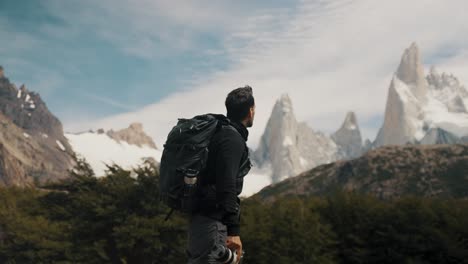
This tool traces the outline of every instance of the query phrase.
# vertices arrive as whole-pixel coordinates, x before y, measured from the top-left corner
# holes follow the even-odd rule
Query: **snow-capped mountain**
[[[440,137],[433,134],[444,130],[458,138],[468,135],[468,113],[466,109],[468,102],[468,91],[461,85],[456,77],[445,73],[439,74],[433,66],[428,76],[424,76],[423,68],[418,47],[414,42],[404,53],[399,66],[391,81],[388,94],[384,122],[374,142],[374,147],[386,145],[400,145],[408,143],[417,143],[421,141],[425,144],[434,144],[440,141]],[[439,128],[443,130],[433,130]]]
[[[261,168],[270,167],[271,181],[274,183],[322,164],[331,162],[340,159],[345,159],[353,157],[362,153],[362,141],[356,118],[353,112],[348,114],[341,128],[331,137],[319,131],[315,131],[304,122],[298,122],[295,117],[291,99],[287,94],[283,94],[276,102],[273,108],[271,116],[267,123],[264,133],[261,138],[259,146],[253,155],[254,162]]]
[[[91,166],[97,177],[104,176],[107,168],[105,164],[111,165],[114,163],[126,169],[130,169],[142,164],[145,159],[152,159],[152,161],[158,163],[162,154],[161,150],[157,149],[156,145],[152,139],[143,131],[143,127],[141,123],[133,123],[127,128],[116,131],[110,130],[105,132],[102,128],[95,132],[91,131],[79,133],[65,133],[66,137],[77,154],[85,159]]]

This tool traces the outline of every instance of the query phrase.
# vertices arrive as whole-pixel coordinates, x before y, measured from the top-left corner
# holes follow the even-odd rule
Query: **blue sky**
[[[283,93],[288,93],[291,97],[298,120],[307,122],[312,128],[329,133],[338,128],[349,110],[356,112],[364,137],[374,138],[382,120],[388,86],[404,49],[415,40],[421,49],[425,65],[436,64],[458,76],[464,84],[468,82],[468,17],[464,12],[468,7],[467,2],[462,0],[416,0],[409,2],[405,0],[384,1],[366,0],[213,1],[127,0],[75,1],[51,0],[0,0],[0,32],[3,41],[0,45],[0,65],[4,66],[8,77],[16,84],[25,83],[28,89],[39,92],[50,109],[62,122],[66,131],[75,132],[100,127],[117,129],[128,126],[130,122],[140,121],[159,146],[176,118],[206,112],[224,112],[223,100],[228,91],[248,83],[253,86],[257,104],[257,121],[251,132],[254,147],[264,128],[275,100]]]
[[[25,83],[29,89],[39,92],[53,112],[62,119],[85,115],[93,119],[136,109],[154,102],[181,88],[195,76],[207,74],[215,68],[220,69],[228,66],[223,56],[205,56],[203,50],[216,50],[219,46],[219,32],[204,31],[190,32],[190,47],[173,47],[171,39],[166,40],[158,39],[157,33],[148,47],[138,47],[139,38],[147,32],[133,32],[131,26],[119,28],[120,24],[132,23],[128,21],[118,22],[119,18],[110,12],[102,12],[90,1],[31,1],[1,0],[0,5],[0,18],[3,36],[7,41],[7,47],[0,50],[0,57],[10,79],[16,83]],[[108,38],[105,34],[125,35],[121,42]],[[151,22],[151,31],[158,31],[158,20],[164,21],[164,17]],[[186,29],[182,27],[173,31],[178,31],[183,34]],[[89,15],[96,24],[86,21]],[[142,52],[124,50],[137,48]],[[88,9],[95,9],[90,14]],[[103,16],[100,21],[97,16]]]

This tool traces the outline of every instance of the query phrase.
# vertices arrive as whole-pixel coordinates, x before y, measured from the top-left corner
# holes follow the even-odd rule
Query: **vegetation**
[[[71,172],[72,179],[41,188],[0,188],[0,263],[185,263],[186,219],[175,212],[168,221],[163,220],[170,210],[159,202],[158,170],[153,164],[147,163],[131,172],[114,165],[108,167],[107,177],[95,178],[87,163],[83,161]],[[466,263],[468,259],[468,200],[410,197],[384,201],[369,195],[336,192],[324,197],[288,197],[269,204],[257,199],[247,199],[242,202],[242,223],[241,230],[245,253],[244,263],[456,263]]]

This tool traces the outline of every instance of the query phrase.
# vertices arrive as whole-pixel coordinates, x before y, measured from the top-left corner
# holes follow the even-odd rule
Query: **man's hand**
[[[240,238],[240,236],[228,236],[227,238],[226,245],[229,249],[234,250],[236,250],[238,259],[237,263],[239,263],[242,252],[242,244]]]

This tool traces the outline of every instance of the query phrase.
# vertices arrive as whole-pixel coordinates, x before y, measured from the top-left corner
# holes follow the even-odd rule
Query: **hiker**
[[[208,147],[208,157],[206,173],[200,179],[200,187],[198,191],[199,199],[198,208],[189,218],[187,255],[189,264],[224,263],[220,261],[223,248],[230,254],[235,252],[239,263],[240,257],[243,253],[240,235],[240,200],[238,196],[242,192],[243,184],[243,177],[249,172],[251,165],[249,155],[249,150],[246,143],[249,133],[247,128],[252,127],[255,113],[255,105],[251,86],[247,86],[235,89],[228,94],[225,103],[228,115],[213,114],[218,120],[219,129],[213,136]]]

